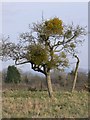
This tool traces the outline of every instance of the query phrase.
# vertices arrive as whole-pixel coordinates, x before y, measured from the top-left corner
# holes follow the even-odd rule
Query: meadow
[[[4,90],[2,93],[2,117],[5,118],[87,118],[88,116],[89,109],[88,108],[88,91],[83,90],[79,91],[75,91],[72,93],[68,91],[54,91],[54,98],[52,99],[51,100],[48,96],[48,92],[46,91],[31,91],[23,89],[19,90]]]

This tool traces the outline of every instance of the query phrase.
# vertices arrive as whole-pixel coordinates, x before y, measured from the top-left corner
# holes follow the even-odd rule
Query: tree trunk
[[[80,62],[78,57],[75,55],[76,59],[77,57],[76,69],[75,67],[74,79],[73,83],[72,92],[74,91],[76,84],[77,77],[78,73],[79,62]]]
[[[48,91],[49,97],[53,98],[51,97],[53,97],[53,93],[51,81],[50,73],[49,71],[46,75],[46,79]]]

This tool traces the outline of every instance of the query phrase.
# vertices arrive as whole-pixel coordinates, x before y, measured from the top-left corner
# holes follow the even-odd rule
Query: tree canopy
[[[20,36],[20,40],[18,44],[16,44],[12,42],[7,42],[6,40],[6,44],[2,44],[3,52],[2,50],[2,54],[5,58],[6,55],[7,59],[9,57],[16,61],[15,62],[16,64],[20,64],[24,62],[30,63],[32,64],[32,67],[33,69],[41,72],[41,70],[39,69],[43,68],[43,72],[45,68],[51,69],[56,68],[63,68],[68,66],[69,61],[67,57],[67,54],[70,53],[75,53],[76,51],[75,52],[76,47],[78,44],[83,42],[82,36],[85,35],[85,28],[83,28],[78,25],[74,27],[73,23],[70,25],[64,25],[62,21],[58,18],[57,17],[47,20],[44,21],[40,23],[34,23],[32,28],[30,32],[22,33]],[[22,62],[20,61],[24,61]]]

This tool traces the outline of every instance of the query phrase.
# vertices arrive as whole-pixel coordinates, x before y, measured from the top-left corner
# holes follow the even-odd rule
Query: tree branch
[[[58,47],[58,46],[63,44],[64,43],[59,41],[51,47],[55,48],[53,47]]]
[[[35,72],[36,71],[43,73],[45,75],[46,75],[45,71],[40,68],[40,66],[32,63],[31,62],[32,68]]]
[[[15,65],[19,65],[27,63],[30,63],[30,61],[20,62],[22,63],[17,63],[17,60],[15,60]]]
[[[74,34],[71,38],[66,41],[65,44],[73,40],[76,36],[76,34]]]

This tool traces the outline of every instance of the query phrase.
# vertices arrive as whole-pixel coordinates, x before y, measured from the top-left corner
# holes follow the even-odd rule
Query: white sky
[[[36,22],[40,20],[41,20],[42,12],[43,10],[44,16],[45,20],[46,19],[57,16],[58,17],[63,20],[64,23],[69,24],[73,21],[73,22],[76,26],[78,24],[82,26],[88,26],[88,3],[83,2],[77,3],[79,2],[66,2],[62,3],[60,2],[56,3],[50,2],[52,3],[44,3],[37,2],[33,3],[29,2],[18,2],[12,3],[10,2],[6,3],[6,2],[2,4],[2,33],[6,36],[8,36],[9,35],[11,40],[13,41],[17,41],[18,37],[20,33],[29,31],[29,27],[28,29],[29,24],[32,24],[32,22]],[[80,53],[79,52],[80,62],[80,68],[87,69],[88,69],[88,39],[86,36],[86,39],[82,47],[79,47],[78,49]],[[12,64],[12,62],[7,62],[2,64],[4,66],[2,67],[6,67],[10,64]],[[19,67],[22,68],[24,67],[26,70],[28,67],[28,65],[25,65],[21,66]],[[1,11],[0,13],[0,19],[1,17]],[[1,19],[0,22],[1,24]]]

